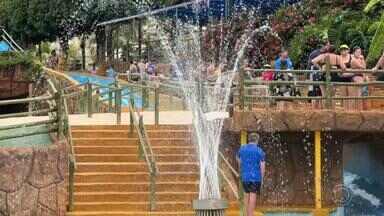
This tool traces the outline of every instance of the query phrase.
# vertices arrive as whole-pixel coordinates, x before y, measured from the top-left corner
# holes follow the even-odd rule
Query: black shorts
[[[243,188],[245,193],[253,193],[260,194],[261,188],[261,182],[242,182]]]

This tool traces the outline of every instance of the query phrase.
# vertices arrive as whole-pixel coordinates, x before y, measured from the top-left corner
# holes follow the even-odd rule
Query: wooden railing
[[[314,72],[313,70],[283,70],[249,69],[244,69],[240,71],[238,86],[234,89],[238,107],[240,111],[244,111],[248,107],[250,111],[255,103],[263,104],[268,108],[270,102],[278,100],[291,102],[298,101],[304,102],[307,101],[322,101],[322,109],[335,109],[335,103],[339,103],[347,101],[367,101],[378,100],[384,102],[384,95],[373,95],[371,93],[375,94],[375,92],[370,92],[371,95],[366,95],[352,96],[336,94],[336,90],[349,87],[362,88],[375,87],[384,88],[384,81],[365,81],[360,83],[350,82],[336,82],[332,81],[331,76],[332,73],[344,73],[372,75],[373,73],[378,74],[383,74],[384,71],[360,70],[346,70],[348,71],[334,70],[329,69],[315,72],[323,73],[325,77],[325,81],[311,81],[307,79],[308,75]],[[296,87],[300,89],[301,93],[304,93],[309,86],[321,86],[322,90],[322,96],[295,96],[277,96],[268,93],[263,94],[253,92],[259,90],[262,85],[267,93],[272,86],[273,87],[281,85],[290,86],[294,88]],[[275,80],[271,81],[267,81],[261,80],[261,72],[270,71],[276,73],[286,74],[289,73],[293,75],[294,80],[290,81]],[[246,73],[254,73],[260,75],[255,80],[246,79]],[[255,100],[259,100],[256,103]]]
[[[149,137],[146,130],[144,126],[143,117],[136,109],[133,98],[131,98],[129,109],[131,122],[131,134],[133,131],[133,125],[139,137],[139,158],[143,159],[144,158],[146,162],[150,175],[150,209],[151,211],[155,210],[156,206],[156,180],[158,169],[154,155],[152,147],[150,143]]]

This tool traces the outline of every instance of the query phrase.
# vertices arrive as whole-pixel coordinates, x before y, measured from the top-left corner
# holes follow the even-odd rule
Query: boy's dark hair
[[[335,53],[336,51],[336,50],[335,46],[331,45],[330,45],[328,49],[328,53]]]

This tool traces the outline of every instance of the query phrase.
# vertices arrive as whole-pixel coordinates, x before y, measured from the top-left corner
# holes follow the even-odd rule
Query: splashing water
[[[207,69],[206,63],[202,56],[202,37],[198,27],[187,23],[177,22],[176,34],[173,39],[163,31],[164,27],[160,21],[152,17],[148,20],[158,29],[151,29],[159,35],[162,47],[166,57],[172,65],[178,82],[181,88],[188,107],[193,116],[193,123],[196,141],[198,145],[200,169],[200,180],[199,199],[221,199],[218,172],[218,156],[221,133],[229,101],[234,78],[237,73],[245,52],[249,40],[256,33],[269,27],[264,26],[253,31],[247,31],[238,41],[237,52],[231,61],[233,62],[231,69],[226,64],[229,53],[225,38],[222,38],[222,49],[219,62],[219,67],[224,68],[226,71],[217,75],[216,81],[212,82],[208,82],[204,73]]]

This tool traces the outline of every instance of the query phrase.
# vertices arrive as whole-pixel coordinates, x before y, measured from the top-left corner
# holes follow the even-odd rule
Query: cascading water
[[[211,82],[207,82],[207,63],[202,54],[206,50],[202,50],[202,33],[196,25],[176,21],[176,27],[173,31],[172,37],[164,32],[165,26],[161,21],[152,17],[149,21],[152,27],[152,31],[157,33],[166,57],[172,65],[178,83],[182,90],[187,105],[193,116],[193,124],[199,152],[200,172],[200,177],[199,200],[221,200],[219,175],[218,172],[219,168],[218,157],[220,139],[223,126],[224,120],[228,115],[227,110],[234,79],[239,70],[240,63],[241,64],[249,41],[255,34],[266,30],[270,31],[269,26],[264,26],[255,30],[245,32],[243,36],[236,41],[236,54],[232,55],[232,50],[229,50],[228,41],[222,33],[220,36],[220,42],[219,67],[226,71],[218,74],[215,81]],[[216,213],[213,215],[221,215],[221,213]],[[227,62],[231,62],[230,66]]]

